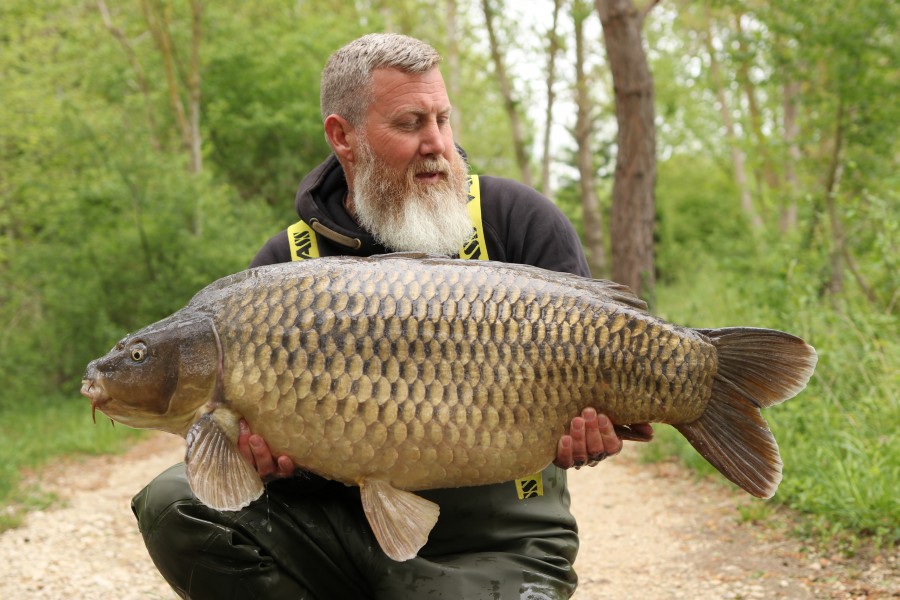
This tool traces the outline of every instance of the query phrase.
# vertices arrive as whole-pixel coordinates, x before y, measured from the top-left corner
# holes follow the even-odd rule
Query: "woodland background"
[[[629,282],[662,317],[692,327],[748,325],[786,329],[811,341],[821,357],[811,385],[799,398],[765,413],[782,448],[786,476],[774,501],[806,514],[797,534],[840,541],[850,553],[861,544],[894,545],[900,537],[900,340],[898,335],[900,195],[898,28],[900,4],[880,1],[712,0],[647,2],[566,0],[399,0],[387,1],[5,0],[0,7],[0,505],[0,527],[16,523],[20,510],[50,501],[20,484],[20,472],[67,453],[112,451],[137,434],[121,427],[91,426],[87,401],[78,395],[83,367],[125,334],[178,309],[204,284],[245,267],[263,241],[295,220],[293,197],[300,178],[327,156],[318,105],[318,77],[328,55],[345,42],[370,31],[397,31],[421,37],[439,49],[454,110],[454,131],[477,172],[513,177],[537,187],[562,207],[582,234],[594,275]],[[649,458],[677,456],[703,471],[702,459],[659,426],[662,438],[647,448]],[[774,504],[758,502],[745,518],[764,518]]]

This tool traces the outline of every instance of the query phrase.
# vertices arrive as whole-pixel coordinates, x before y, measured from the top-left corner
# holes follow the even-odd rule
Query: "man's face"
[[[472,227],[466,208],[468,187],[466,165],[455,148],[449,123],[449,101],[438,69],[422,75],[412,75],[393,70],[382,69],[375,72],[373,78],[374,100],[368,111],[367,122],[357,133],[351,183],[352,199],[358,221],[381,243],[392,250],[455,254],[471,234]]]
[[[367,111],[363,134],[381,162],[399,172],[405,171],[424,158],[442,156],[449,161],[456,154],[450,122],[451,107],[440,71],[436,68],[424,74],[407,74],[395,69],[379,69],[373,72],[372,83],[372,102]],[[424,184],[432,183],[440,178],[435,174],[421,173],[416,178]]]

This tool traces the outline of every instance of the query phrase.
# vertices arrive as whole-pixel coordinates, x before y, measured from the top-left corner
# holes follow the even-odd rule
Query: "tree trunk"
[[[829,255],[830,269],[830,277],[828,287],[829,292],[834,296],[841,294],[844,288],[842,261],[845,255],[845,240],[843,226],[837,211],[836,200],[838,189],[843,173],[844,124],[845,114],[842,97],[839,96],[837,110],[834,139],[830,163],[825,185],[825,194],[826,208],[831,226],[832,247]]]
[[[556,78],[556,61],[559,50],[558,21],[562,0],[554,0],[554,5],[551,29],[549,33],[548,62],[548,67],[546,83],[547,97],[547,104],[545,118],[545,125],[542,149],[541,178],[541,193],[549,198],[552,192],[550,184],[550,165],[551,161],[550,146],[551,132],[553,120],[553,111],[555,99],[554,86]]]
[[[617,139],[617,153],[611,216],[612,278],[631,287],[636,294],[652,298],[655,282],[653,236],[655,212],[654,201],[654,189],[656,177],[654,99],[653,83],[642,41],[641,31],[644,18],[655,1],[639,12],[629,0],[595,0],[601,21],[606,49],[613,80],[618,128]]]
[[[123,49],[134,72],[138,88],[143,96],[151,146],[155,150],[159,151],[161,147],[156,135],[157,128],[150,98],[149,88],[144,71],[135,51],[124,32],[114,24],[110,13],[104,0],[97,0],[98,9],[105,27],[115,38]]]
[[[713,36],[711,19],[707,11],[704,41],[710,58],[710,72],[719,102],[721,115],[732,160],[733,170],[736,185],[740,195],[742,208],[754,229],[762,229],[763,222],[756,210],[747,179],[744,155],[737,139],[733,119],[715,49],[712,42]]]
[[[169,28],[171,5],[167,4],[161,12],[152,0],[142,0],[141,4],[147,26],[161,54],[168,90],[169,102],[175,116],[176,123],[181,135],[182,143],[190,158],[189,169],[191,173],[199,173],[202,169],[201,135],[199,126],[201,89],[199,51],[201,31],[201,19],[203,7],[201,0],[191,0],[191,50],[186,83],[181,81],[178,76],[175,51]],[[181,86],[186,84],[187,110],[182,97]]]
[[[191,18],[192,30],[190,64],[188,79],[188,96],[190,127],[189,137],[190,141],[191,173],[200,173],[202,169],[202,161],[200,119],[201,86],[200,63],[200,43],[202,31],[202,18],[203,6],[201,0],[191,0]]]
[[[797,143],[797,138],[799,130],[796,117],[796,99],[799,94],[800,86],[796,80],[788,80],[783,87],[783,118],[784,140],[787,147],[787,155],[785,161],[785,197],[783,201],[780,219],[780,230],[784,233],[793,230],[797,227],[797,192],[799,188],[799,183],[796,173],[796,169],[801,157],[800,150]]]
[[[518,111],[518,103],[513,97],[512,88],[507,75],[502,55],[497,38],[493,22],[494,12],[490,5],[490,0],[481,0],[490,44],[491,55],[504,103],[510,122],[516,159],[521,175],[521,182],[529,186],[533,186],[526,146]]]
[[[603,221],[595,188],[593,156],[591,140],[593,129],[591,113],[592,105],[589,94],[589,85],[584,67],[584,44],[583,23],[591,13],[591,9],[585,0],[575,0],[572,8],[575,36],[576,64],[576,96],[577,114],[575,128],[577,163],[580,176],[580,193],[587,258],[591,272],[595,277],[606,276],[607,268],[607,260],[604,244]]]
[[[750,76],[749,61],[750,52],[746,45],[741,23],[742,14],[738,12],[735,16],[735,30],[737,34],[738,48],[741,58],[738,64],[737,77],[746,98],[750,119],[750,126],[756,139],[757,147],[761,157],[762,169],[761,178],[766,184],[766,188],[772,192],[777,192],[781,188],[778,174],[769,151],[769,143],[763,130],[763,116],[756,97],[756,92]],[[760,202],[760,210],[765,214],[766,202]]]
[[[457,0],[447,0],[447,65],[447,81],[450,99],[458,99],[461,94],[460,84],[461,78],[460,72],[459,51],[458,13]],[[461,146],[463,145],[463,122],[459,104],[454,104],[451,114],[451,127],[453,131],[455,142]]]

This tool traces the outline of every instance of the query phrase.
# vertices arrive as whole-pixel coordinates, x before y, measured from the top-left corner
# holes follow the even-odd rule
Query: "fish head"
[[[221,349],[213,322],[207,317],[181,317],[177,314],[123,338],[104,356],[89,363],[82,381],[81,393],[90,399],[93,412],[99,410],[112,419],[131,427],[159,429],[182,435],[197,417],[203,406],[215,398],[221,371]]]

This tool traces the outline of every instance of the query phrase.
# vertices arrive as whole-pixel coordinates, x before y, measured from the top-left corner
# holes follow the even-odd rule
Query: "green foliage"
[[[896,162],[898,106],[878,99],[897,94],[895,31],[898,13],[896,5],[861,1],[839,5],[785,1],[760,4],[728,0],[724,2],[680,3],[676,19],[661,18],[652,31],[664,41],[670,31],[684,44],[682,53],[660,53],[653,67],[665,122],[659,130],[664,161],[659,165],[657,266],[660,272],[657,311],[673,321],[699,327],[742,325],[773,327],[796,333],[811,342],[820,353],[816,375],[800,397],[765,412],[780,445],[786,468],[776,501],[811,514],[803,532],[825,538],[864,533],[891,545],[900,538],[900,451],[894,424],[900,421],[896,388],[900,381],[897,307],[900,285],[896,241],[900,218]],[[708,48],[701,41],[713,32],[725,94],[740,132],[735,143],[755,181],[748,188],[767,226],[754,232],[742,210],[719,114],[716,85],[710,76]],[[784,85],[796,84],[796,183],[784,186],[790,151],[783,137]],[[677,434],[663,431],[651,456],[675,455],[704,472],[711,470]],[[798,199],[797,229],[776,232],[778,213],[789,199]],[[758,103],[760,124],[754,124],[747,106],[749,89]],[[752,506],[743,512],[754,519]]]
[[[342,15],[326,13],[319,19],[310,19],[308,13],[283,6],[261,13],[253,6],[241,8],[243,19],[234,18],[231,7],[217,11],[210,24],[217,39],[229,40],[229,44],[210,44],[204,76],[204,108],[210,145],[210,158],[244,198],[261,197],[274,206],[292,208],[291,200],[301,178],[328,154],[319,112],[319,87],[321,70],[333,49],[366,32]]]
[[[736,194],[728,173],[721,171],[713,162],[696,156],[678,155],[659,165],[659,184],[657,190],[657,218],[656,229],[657,245],[656,262],[659,282],[670,282],[684,272],[684,261],[689,257],[696,261],[729,261],[720,267],[752,272],[755,266],[755,257],[759,248],[755,242],[749,223],[737,204],[729,200]]]
[[[777,328],[799,335],[816,347],[820,359],[810,386],[797,398],[764,412],[781,447],[785,475],[775,500],[822,518],[832,532],[839,530],[868,533],[893,544],[900,540],[900,496],[896,487],[900,477],[900,443],[896,430],[900,412],[896,391],[900,378],[900,344],[895,333],[900,329],[898,314],[878,311],[859,293],[845,295],[837,305],[821,290],[821,272],[828,260],[813,249],[800,255],[792,238],[755,239],[745,226],[734,228],[733,215],[708,209],[712,198],[692,175],[667,165],[661,178],[660,213],[663,224],[659,253],[667,278],[658,291],[658,313],[672,321],[694,327],[757,326]],[[653,456],[678,455],[694,467],[704,462],[677,434],[661,432],[659,447],[649,451]],[[694,227],[705,230],[699,240],[677,233]],[[696,196],[676,192],[681,189],[695,189]],[[706,223],[698,223],[697,214],[706,216]],[[889,215],[896,220],[896,207]]]
[[[327,155],[318,110],[319,75],[329,52],[362,33],[390,28],[420,36],[446,51],[442,21],[433,17],[439,5],[423,0],[383,3],[337,3],[324,0],[205,3],[201,44],[203,173],[193,175],[172,108],[161,56],[136,1],[111,6],[113,23],[123,32],[134,56],[106,29],[94,3],[7,0],[0,7],[0,378],[0,500],[40,504],[46,500],[15,489],[21,468],[34,468],[58,454],[115,450],[133,435],[127,428],[90,427],[88,403],[77,395],[84,366],[126,333],[180,308],[202,285],[245,266],[262,242],[294,219],[293,198],[300,177]],[[897,148],[897,85],[896,4],[861,0],[839,5],[824,3],[720,1],[664,4],[653,9],[644,27],[656,84],[659,163],[657,194],[658,313],[676,322],[696,326],[750,325],[783,328],[806,338],[819,349],[820,364],[809,388],[797,399],[766,411],[785,459],[785,479],[775,499],[815,515],[814,530],[868,532],[890,543],[898,540],[900,461],[897,436],[900,350],[897,339],[900,273]],[[480,36],[480,11],[460,8],[460,89],[452,98],[464,126],[456,131],[477,172],[516,176],[509,126]],[[755,198],[767,227],[753,232],[740,204],[703,39],[709,19],[715,27],[719,59]],[[784,185],[789,147],[781,135],[784,84],[798,83],[797,183]],[[614,150],[614,109],[604,109],[596,126],[601,206],[608,205]],[[191,31],[186,5],[171,2],[171,28],[180,84],[184,84]],[[704,473],[712,469],[674,433],[663,427],[648,454],[678,455]],[[832,292],[836,225],[842,225],[847,255],[855,260],[842,292]],[[556,200],[580,229],[582,220],[577,185],[567,182]],[[776,234],[778,212],[791,197],[799,200],[798,228]],[[749,73],[760,108],[761,139],[747,109],[740,71]],[[768,156],[781,187],[770,187],[761,173]],[[752,504],[742,510],[746,519],[764,518],[765,511]],[[836,155],[838,179],[830,192],[825,187]],[[518,25],[509,21],[508,40],[516,39]],[[543,103],[517,88],[524,103]]]
[[[110,89],[127,87],[122,73],[104,68],[109,49],[102,44],[89,53],[91,36],[102,34],[95,15],[61,12],[26,16],[20,28],[5,27],[4,34],[18,52],[2,54],[2,67],[9,92],[0,110],[0,167],[3,173],[0,261],[0,356],[0,409],[15,405],[23,398],[47,396],[61,388],[75,394],[86,362],[107,349],[124,334],[180,307],[201,287],[215,278],[244,267],[262,240],[276,229],[269,209],[257,202],[238,202],[233,190],[216,182],[213,174],[189,175],[184,153],[154,149],[147,127],[132,127],[132,119],[145,124],[140,111],[134,112],[130,104],[112,102]]]

